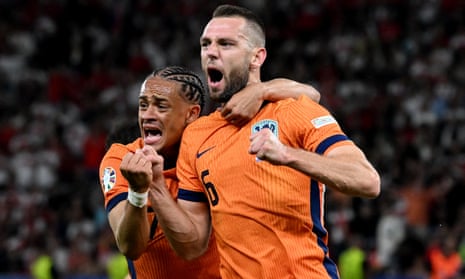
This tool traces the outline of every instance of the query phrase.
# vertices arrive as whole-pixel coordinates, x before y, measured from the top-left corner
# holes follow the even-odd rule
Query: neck
[[[163,169],[166,170],[173,168],[177,167],[176,166],[177,156],[174,160],[167,158],[164,161],[164,165]]]
[[[164,159],[164,165],[163,169],[166,170],[177,167],[176,166],[176,164],[178,156],[179,151],[179,146],[176,146],[176,151],[159,153],[162,155]]]

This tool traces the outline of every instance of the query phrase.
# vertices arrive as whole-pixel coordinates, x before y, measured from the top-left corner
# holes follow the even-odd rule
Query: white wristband
[[[148,191],[143,193],[134,192],[130,187],[128,190],[128,194],[127,198],[128,202],[134,206],[141,208],[145,206],[147,204],[148,196]]]

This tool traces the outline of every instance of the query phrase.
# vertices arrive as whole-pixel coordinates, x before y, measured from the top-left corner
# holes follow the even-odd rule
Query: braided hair
[[[206,92],[205,87],[201,79],[198,75],[191,71],[183,67],[179,66],[169,66],[164,68],[154,71],[151,76],[156,77],[160,77],[168,80],[172,80],[181,83],[183,96],[187,101],[200,105],[202,111],[205,105],[205,98]]]

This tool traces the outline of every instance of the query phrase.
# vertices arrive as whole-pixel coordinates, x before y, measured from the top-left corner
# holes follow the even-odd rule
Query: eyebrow
[[[164,101],[168,101],[168,98],[161,96],[153,95],[149,97],[150,96],[143,95],[141,96],[139,96],[139,100],[148,101],[149,101],[150,98],[151,100],[156,102],[159,101],[157,102]]]

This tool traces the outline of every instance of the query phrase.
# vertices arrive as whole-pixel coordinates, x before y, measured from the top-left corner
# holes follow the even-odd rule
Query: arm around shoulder
[[[284,78],[276,78],[269,81],[262,82],[263,88],[263,99],[270,101],[276,101],[281,100],[286,98],[290,98],[297,99],[301,95],[305,95],[314,101],[318,103],[320,101],[321,95],[314,87],[308,84],[298,82],[290,79]]]
[[[289,98],[298,99],[301,95],[305,95],[312,100],[319,103],[320,98],[320,94],[313,86],[284,78],[277,78],[264,82],[258,82],[249,84],[240,91],[233,95],[233,97],[225,104],[220,108],[221,114],[227,121],[237,126],[241,126],[248,122],[259,110],[265,100],[273,102]]]

